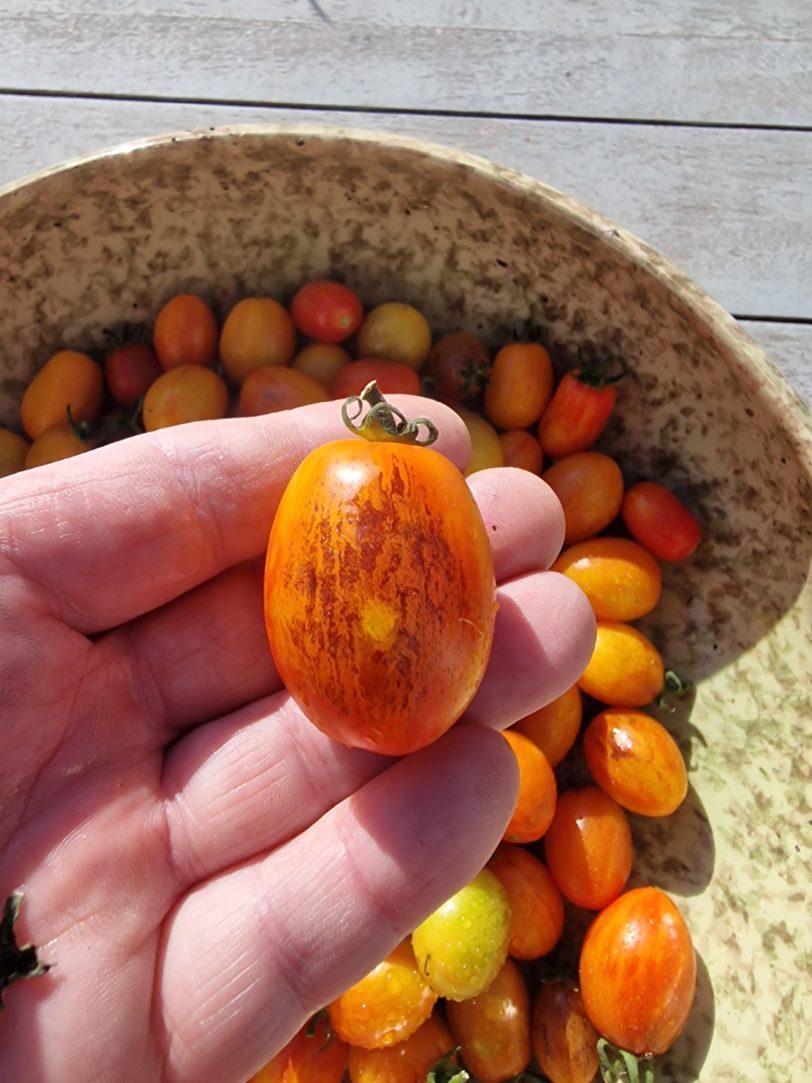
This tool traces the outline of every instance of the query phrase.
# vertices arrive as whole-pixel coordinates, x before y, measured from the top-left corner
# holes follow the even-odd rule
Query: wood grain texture
[[[812,23],[809,0],[774,0],[769,6],[755,0],[665,0],[607,5],[600,0],[550,0],[542,5],[531,0],[376,0],[238,0],[226,6],[214,0],[98,0],[69,5],[62,0],[0,0],[3,63],[0,84],[3,88],[182,99],[522,115],[808,126],[812,115]]]
[[[812,250],[806,240],[812,233],[812,202],[805,191],[812,172],[812,137],[793,131],[742,131],[586,123],[501,120],[477,118],[396,115],[80,100],[6,97],[0,115],[0,135],[6,152],[0,162],[0,183],[67,158],[121,142],[167,131],[223,124],[304,120],[390,131],[458,147],[525,172],[588,203],[643,238],[692,276],[731,312],[748,316],[812,318]]]

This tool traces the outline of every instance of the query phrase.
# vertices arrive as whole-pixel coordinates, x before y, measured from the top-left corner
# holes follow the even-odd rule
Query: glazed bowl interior
[[[415,303],[436,331],[476,330],[495,346],[521,320],[540,324],[563,355],[584,346],[617,354],[632,370],[619,389],[619,409],[600,446],[618,456],[628,482],[644,477],[662,480],[685,497],[703,522],[706,538],[693,560],[665,568],[664,600],[645,625],[671,666],[695,682],[695,694],[666,718],[689,760],[691,788],[683,808],[663,821],[632,817],[637,853],[634,883],[655,882],[674,896],[691,926],[700,959],[697,1001],[688,1029],[662,1061],[660,1078],[674,1081],[799,1078],[803,1026],[809,1011],[809,981],[797,935],[809,934],[809,864],[801,842],[809,820],[804,735],[809,715],[811,461],[808,413],[758,348],[720,308],[651,250],[600,216],[534,181],[480,160],[406,140],[335,129],[267,127],[180,134],[113,150],[0,190],[0,424],[17,425],[21,391],[35,370],[59,347],[101,348],[105,326],[151,320],[170,294],[189,290],[210,299],[222,316],[239,296],[264,294],[286,299],[306,278],[335,275],[354,287],[369,305],[394,299]]]

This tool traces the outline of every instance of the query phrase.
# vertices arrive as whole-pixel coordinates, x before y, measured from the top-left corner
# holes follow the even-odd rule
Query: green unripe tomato
[[[412,945],[419,968],[431,987],[440,995],[451,1000],[460,1001],[475,997],[487,989],[498,973],[507,956],[511,915],[507,896],[500,882],[491,871],[484,869],[467,885],[449,899],[413,931]]]

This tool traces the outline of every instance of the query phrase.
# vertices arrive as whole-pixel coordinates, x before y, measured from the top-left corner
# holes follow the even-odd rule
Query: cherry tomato
[[[620,468],[612,458],[601,453],[585,451],[570,455],[556,463],[544,472],[543,478],[555,492],[563,507],[565,518],[565,544],[570,545],[592,537],[608,526],[619,513],[623,498],[624,485]]]
[[[519,768],[519,788],[517,802],[504,836],[508,842],[529,843],[542,837],[548,828],[554,814],[556,802],[556,785],[554,773],[544,754],[538,746],[522,734],[511,730],[507,730],[502,733],[516,756]]]
[[[503,465],[524,469],[536,474],[540,474],[543,461],[543,455],[541,447],[536,438],[525,430],[511,430],[499,434],[499,440],[502,448],[503,460]]]
[[[134,343],[117,347],[108,353],[104,362],[104,374],[107,387],[111,397],[116,403],[127,408],[134,407],[145,394],[150,386],[161,374],[163,370],[153,350],[146,343]]]
[[[228,390],[223,380],[213,370],[197,365],[181,365],[165,371],[150,387],[144,399],[143,410],[143,423],[146,431],[154,431],[161,428],[199,420],[223,418],[228,410],[229,401]]]
[[[207,303],[193,294],[179,294],[167,301],[156,318],[153,330],[153,345],[162,367],[166,370],[183,365],[212,366],[216,358],[218,341],[218,330],[215,315]]]
[[[294,358],[291,364],[292,368],[316,379],[329,392],[340,369],[351,361],[351,356],[344,348],[336,344],[322,343],[313,343],[303,348]]]
[[[440,1061],[449,1058],[449,1065],[456,1064],[455,1041],[448,1028],[439,1015],[435,1013],[406,1040],[395,1045],[380,1049],[367,1050],[357,1046],[350,1047],[348,1062],[350,1083],[425,1083],[428,1072]]]
[[[543,751],[551,767],[555,767],[562,761],[573,746],[580,730],[582,715],[582,699],[577,683],[550,703],[520,720],[511,728],[527,737]]]
[[[586,1014],[580,992],[562,980],[543,981],[534,996],[531,1024],[531,1038],[534,1055],[540,1067],[551,1083],[593,1083],[599,1067],[597,1048],[598,1034]]]
[[[560,459],[577,452],[586,450],[594,444],[603,431],[615,404],[616,392],[613,386],[593,387],[580,378],[585,374],[577,370],[571,374],[565,374],[559,383],[540,420],[538,434],[544,453],[554,459]]]
[[[674,812],[684,800],[688,785],[685,763],[676,741],[660,722],[639,710],[620,708],[608,708],[593,718],[584,732],[583,749],[586,763],[597,784],[619,804],[635,813],[651,816],[665,816]]]
[[[457,403],[467,402],[477,397],[487,386],[491,369],[491,358],[485,343],[475,335],[465,332],[453,332],[443,336],[435,342],[431,349],[426,366],[427,374],[433,382],[436,393],[441,399]]]
[[[230,311],[223,325],[219,341],[219,354],[226,375],[237,385],[243,385],[250,373],[265,367],[287,365],[294,355],[296,344],[296,329],[289,313],[277,300],[266,297],[250,297],[241,300]]]
[[[559,795],[555,816],[544,838],[544,851],[548,868],[563,896],[577,906],[587,909],[601,909],[619,896],[627,881],[632,868],[633,848],[629,822],[623,809],[598,787],[589,786],[565,791]]]
[[[391,954],[368,974],[330,1004],[328,1010],[331,1024],[339,1037],[350,1044],[370,1049],[391,1046],[403,1041],[416,1031],[430,1016],[437,998],[436,992],[430,987],[417,963],[408,939],[401,942]]]
[[[495,356],[489,383],[484,396],[484,408],[486,416],[497,427],[506,430],[526,428],[538,421],[551,395],[553,383],[552,363],[548,352],[541,344],[517,342],[502,347]]]
[[[503,1083],[520,1075],[526,1069],[530,1059],[530,1008],[528,991],[519,969],[511,959],[507,959],[487,989],[475,997],[461,1002],[448,1002],[446,1006],[447,1017],[452,1034],[460,1046],[460,1052],[464,1065],[479,1083]]]
[[[516,959],[536,959],[549,953],[560,940],[564,925],[564,900],[548,870],[540,860],[523,847],[502,842],[488,864],[488,868],[496,875],[506,892],[511,915],[508,954]]]
[[[325,1013],[319,1013],[312,1022],[303,1027],[276,1056],[250,1079],[248,1083],[342,1083],[347,1066],[349,1051],[348,1045],[329,1030],[328,1020]]]
[[[0,428],[0,478],[4,478],[23,469],[25,465],[26,456],[30,446],[30,442],[12,430],[5,428]]]
[[[670,898],[657,888],[643,887],[625,893],[597,916],[588,930],[581,951],[579,967],[580,988],[586,1011],[596,1030],[617,1046],[638,1055],[662,1053],[668,1049],[685,1025],[694,999],[696,980],[696,957],[690,933],[682,916]]]
[[[357,295],[346,286],[327,280],[309,282],[300,288],[291,302],[291,314],[296,327],[306,336],[322,343],[338,343],[347,339],[360,327],[363,317],[363,306]]]
[[[581,690],[595,699],[612,706],[625,707],[640,707],[654,701],[663,688],[665,676],[664,664],[658,651],[647,637],[637,629],[623,622],[602,622],[597,623],[595,646],[590,661],[578,681]]]
[[[638,619],[653,610],[659,600],[662,587],[662,577],[659,565],[646,549],[629,539],[611,537],[598,537],[576,544],[565,550],[553,564],[553,570],[560,572],[575,582],[587,596],[598,620],[627,621]]]
[[[242,416],[257,416],[328,400],[328,393],[316,379],[295,369],[282,366],[269,366],[256,369],[246,376],[239,393],[239,411]]]
[[[495,583],[490,542],[477,506],[460,472],[443,456],[429,448],[386,441],[350,439],[332,442],[313,451],[296,469],[278,506],[269,541],[265,578],[265,616],[271,649],[281,678],[301,709],[322,731],[340,742],[391,755],[402,755],[428,744],[448,729],[470,702],[483,676],[491,648],[496,607]]]
[[[693,553],[701,541],[701,528],[699,522],[671,491],[664,486],[653,482],[640,482],[628,488],[622,503],[621,514],[628,530],[646,549],[664,561],[675,562],[685,559]]]
[[[504,465],[502,447],[496,432],[489,422],[474,412],[462,406],[453,406],[464,422],[468,431],[472,447],[471,458],[464,474],[468,476],[480,470]]]
[[[431,347],[432,341],[430,328],[424,316],[412,305],[396,302],[388,302],[372,309],[367,315],[358,333],[357,342],[357,352],[360,357],[384,359],[402,363],[419,370],[427,360]]]
[[[73,426],[65,420],[44,431],[32,442],[26,453],[25,464],[26,469],[62,460],[82,453],[91,449],[93,445],[75,431]]]
[[[498,878],[487,869],[483,869],[473,880],[449,899],[413,931],[411,941],[420,970],[438,994],[452,1001],[465,1000],[478,995],[488,988],[506,959],[510,933],[510,911],[507,896]]]
[[[49,429],[68,420],[67,413],[69,406],[72,420],[78,422],[93,422],[99,415],[103,404],[104,380],[101,367],[86,354],[71,350],[64,350],[56,352],[35,375],[24,392],[21,403],[21,420],[24,431],[33,440]]]
[[[360,394],[363,389],[370,381],[375,380],[381,393],[385,395],[400,393],[418,395],[421,390],[420,379],[414,368],[398,362],[372,359],[360,359],[349,363],[339,369],[332,383],[331,397],[341,399]]]

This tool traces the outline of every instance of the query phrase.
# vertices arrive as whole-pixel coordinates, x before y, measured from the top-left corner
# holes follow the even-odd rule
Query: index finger
[[[341,420],[340,404],[334,401],[258,417],[201,422],[137,436],[61,462],[9,477],[1,486],[0,559],[6,557],[12,571],[36,586],[47,610],[86,635],[116,626],[163,605],[231,566],[263,552],[273,515],[292,471],[309,452],[320,444],[349,435]],[[408,415],[427,414],[441,432],[435,448],[463,467],[471,449],[463,423],[453,411],[437,402],[409,396],[392,396],[392,402]]]

